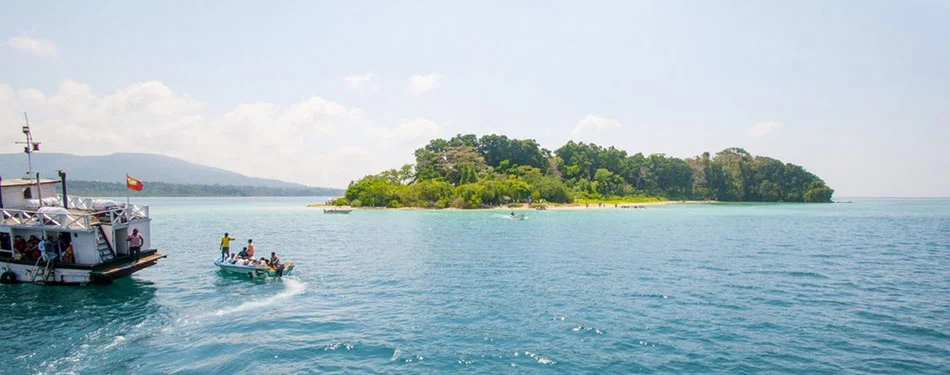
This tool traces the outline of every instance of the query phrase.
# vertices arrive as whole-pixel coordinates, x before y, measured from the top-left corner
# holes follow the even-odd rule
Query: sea
[[[108,286],[48,287],[25,285],[0,285],[0,373],[7,374],[664,374],[949,374],[950,362],[950,199],[855,198],[836,204],[675,204],[637,209],[523,211],[527,220],[510,220],[508,211],[357,210],[348,215],[328,215],[306,204],[323,202],[326,198],[148,198],[133,201],[151,206],[153,246],[169,256],[157,265]],[[257,280],[222,273],[212,264],[225,231],[239,244],[253,238],[258,254],[274,253],[298,266],[291,277]]]

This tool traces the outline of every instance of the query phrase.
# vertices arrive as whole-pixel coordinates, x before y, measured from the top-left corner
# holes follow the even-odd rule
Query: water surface
[[[780,373],[784,374],[857,373],[950,374],[950,199],[854,199],[852,204],[762,204],[674,205],[638,210],[529,211],[527,221],[509,221],[501,211],[356,211],[349,215],[329,215],[303,206],[323,198],[158,198],[138,200],[152,205],[153,244],[170,256],[158,265],[108,287],[0,286],[0,373],[528,373]],[[219,273],[211,263],[225,230],[242,242],[253,237],[259,253],[274,251],[298,264],[296,276],[257,282]]]

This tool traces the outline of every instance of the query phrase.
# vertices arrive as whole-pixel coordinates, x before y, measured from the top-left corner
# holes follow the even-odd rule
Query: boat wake
[[[223,316],[250,310],[253,310],[272,305],[283,300],[303,293],[306,289],[306,284],[298,280],[290,278],[285,278],[281,280],[286,287],[286,289],[277,294],[260,300],[246,302],[238,306],[231,308],[218,310],[213,313],[214,316]]]

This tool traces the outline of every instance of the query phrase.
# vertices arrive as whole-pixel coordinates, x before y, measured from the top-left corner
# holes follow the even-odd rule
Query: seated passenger
[[[35,261],[39,259],[41,255],[38,246],[40,241],[35,235],[31,235],[27,243],[27,252],[30,256],[30,260]]]
[[[237,261],[237,254],[233,253],[232,253],[227,261],[227,262],[231,264],[235,264]]]
[[[272,252],[271,255],[270,262],[269,260],[269,265],[274,268],[278,268],[280,264],[280,260],[279,257],[277,257],[275,252]]]
[[[19,255],[21,259],[27,257],[27,243],[21,236],[17,235],[15,238],[13,246],[15,251],[15,254]]]

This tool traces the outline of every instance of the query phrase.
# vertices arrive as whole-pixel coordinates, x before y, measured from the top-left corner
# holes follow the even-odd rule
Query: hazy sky
[[[801,165],[825,179],[838,196],[950,196],[950,159],[945,153],[950,131],[950,1],[865,1],[517,2],[459,1],[363,2],[61,2],[5,1],[0,19],[0,153],[17,152],[23,112],[27,111],[44,151],[100,155],[119,151],[159,153],[252,175],[323,186],[344,187],[352,179],[412,161],[412,151],[431,138],[464,133],[497,133],[536,140],[552,151],[572,139],[616,146],[629,152],[658,153],[684,157],[733,146]]]

